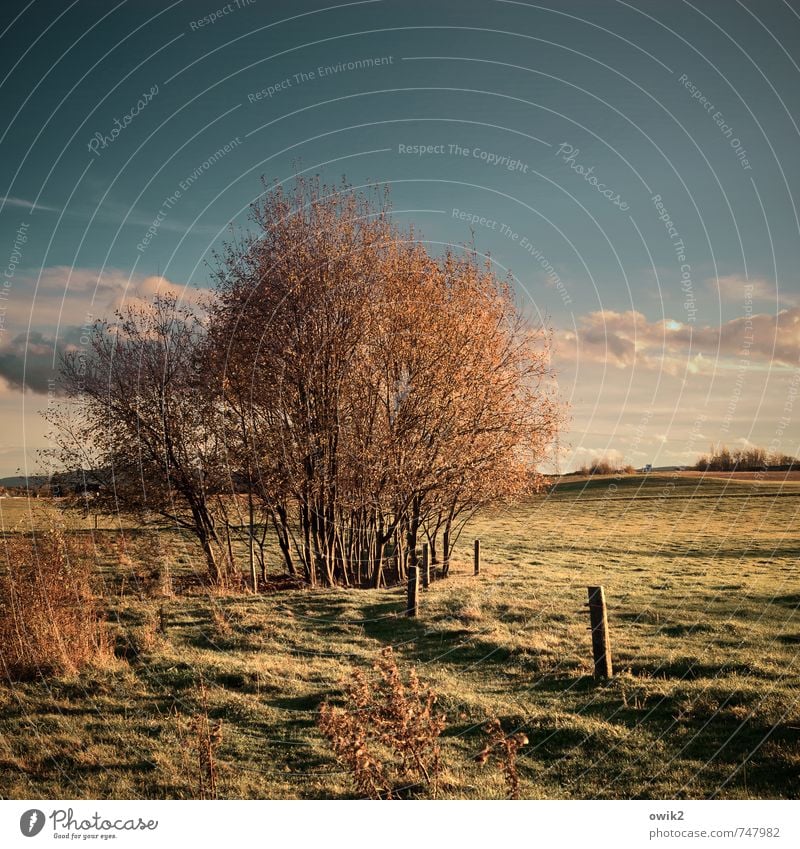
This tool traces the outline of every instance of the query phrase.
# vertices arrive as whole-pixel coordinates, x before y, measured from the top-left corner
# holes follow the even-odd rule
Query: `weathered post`
[[[422,585],[426,590],[429,586],[431,577],[430,573],[429,552],[429,547],[427,542],[422,544],[422,556],[421,560],[422,572]]]
[[[607,612],[603,586],[589,586],[588,590],[589,606],[595,678],[610,678],[613,674],[610,644],[607,620]]]
[[[480,575],[480,540],[475,538],[474,545],[474,575]]]
[[[450,564],[450,538],[449,531],[445,530],[443,534],[443,547],[442,570],[442,577],[445,578],[448,576]]]
[[[417,567],[412,565],[408,569],[408,582],[407,605],[406,615],[410,617],[416,617],[418,612],[418,599],[419,579],[418,575],[419,571]]]

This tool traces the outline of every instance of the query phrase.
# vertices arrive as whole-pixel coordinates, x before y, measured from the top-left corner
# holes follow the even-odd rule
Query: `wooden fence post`
[[[427,589],[430,584],[430,578],[429,547],[427,542],[422,544],[422,556],[421,561],[422,571],[422,586]]]
[[[595,678],[611,678],[613,673],[604,588],[600,586],[588,586],[588,593],[592,643]]]
[[[410,617],[416,617],[418,612],[419,569],[414,565],[408,567],[408,582],[407,605],[406,615]]]
[[[474,545],[474,575],[480,575],[480,540],[475,538]]]

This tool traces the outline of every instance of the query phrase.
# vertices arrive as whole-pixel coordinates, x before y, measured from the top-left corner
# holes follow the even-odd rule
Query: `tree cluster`
[[[220,582],[235,570],[229,527],[237,523],[248,529],[253,582],[267,524],[273,528],[287,572],[313,584],[377,587],[402,580],[423,539],[429,543],[434,562],[445,560],[463,522],[484,504],[533,490],[538,482],[536,468],[553,442],[561,412],[552,390],[549,333],[520,314],[512,289],[469,249],[432,256],[412,231],[403,231],[393,222],[385,193],[357,194],[345,185],[333,188],[299,178],[293,190],[271,189],[251,208],[255,230],[232,241],[217,258],[214,292],[201,317],[167,296],[96,325],[90,350],[66,355],[62,371],[70,402],[55,422],[61,462],[69,468],[88,470],[104,484],[98,499],[119,510],[165,516],[191,530],[202,544],[213,580]]]
[[[576,474],[583,476],[601,475],[632,474],[636,470],[629,464],[624,464],[616,463],[606,459],[600,459],[584,465],[577,470]]]
[[[783,454],[770,454],[767,450],[757,447],[730,450],[726,445],[711,447],[710,453],[699,458],[695,468],[700,471],[761,471],[776,467],[790,467],[800,465],[800,461],[791,456]]]

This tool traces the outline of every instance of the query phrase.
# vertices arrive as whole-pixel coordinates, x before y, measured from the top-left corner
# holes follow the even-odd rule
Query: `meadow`
[[[423,592],[419,617],[406,618],[404,590],[297,590],[281,581],[274,552],[274,587],[259,596],[212,591],[194,578],[203,568],[193,543],[172,531],[80,521],[72,532],[90,536],[115,656],[74,675],[0,685],[0,795],[6,798],[194,798],[199,790],[191,718],[201,712],[220,725],[217,758],[219,796],[229,798],[346,798],[356,795],[349,775],[336,760],[316,724],[321,703],[338,698],[355,667],[369,672],[381,649],[391,645],[402,669],[413,665],[447,717],[442,739],[444,798],[503,798],[506,789],[498,769],[476,763],[488,719],[498,718],[507,732],[524,731],[529,743],[518,754],[523,798],[788,798],[800,794],[800,573],[800,482],[683,474],[564,479],[547,494],[477,516],[460,537],[450,575]],[[585,588],[592,583],[606,586],[615,677],[594,681]],[[2,499],[0,509],[4,533],[23,526],[29,504],[24,499]],[[174,593],[165,595],[153,574],[156,558],[169,560]],[[472,539],[482,539],[482,574],[472,576]]]

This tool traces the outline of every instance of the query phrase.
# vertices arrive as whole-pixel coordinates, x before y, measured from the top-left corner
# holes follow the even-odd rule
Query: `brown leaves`
[[[219,256],[218,286],[202,320],[170,295],[156,298],[151,308],[131,307],[114,326],[101,322],[90,335],[91,351],[74,351],[63,363],[65,385],[77,412],[75,420],[58,419],[59,459],[69,469],[87,469],[104,485],[97,499],[112,509],[147,516],[155,512],[194,532],[204,551],[212,581],[234,586],[233,549],[220,529],[230,530],[229,514],[246,492],[253,512],[274,522],[287,571],[312,583],[370,585],[402,580],[421,528],[446,526],[490,502],[530,492],[537,468],[559,427],[560,413],[550,383],[548,331],[525,320],[511,289],[469,248],[433,257],[415,234],[391,223],[387,195],[378,188],[366,194],[298,177],[293,189],[272,188],[251,208],[256,232],[236,239]],[[385,553],[390,547],[397,561],[388,568]]]
[[[324,186],[317,180],[298,179],[292,191],[270,190],[253,210],[258,234],[231,247],[221,258],[219,295],[209,329],[230,408],[239,411],[249,433],[241,442],[243,461],[257,470],[264,500],[299,505],[302,542],[296,550],[309,580],[372,583],[357,561],[366,546],[372,553],[368,570],[379,569],[380,552],[398,530],[404,535],[431,516],[524,493],[559,424],[559,408],[548,388],[550,335],[524,321],[510,288],[471,250],[432,257],[415,235],[391,224],[385,193],[357,194],[348,185]]]

